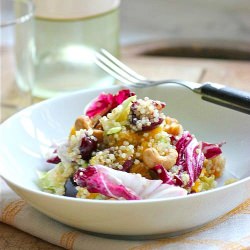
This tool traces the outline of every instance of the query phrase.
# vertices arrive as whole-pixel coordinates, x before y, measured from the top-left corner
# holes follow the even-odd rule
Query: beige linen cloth
[[[196,230],[177,237],[146,241],[134,241],[113,239],[94,236],[62,224],[46,216],[34,209],[12,191],[4,182],[0,177],[0,197],[1,201],[0,208],[0,221],[10,225],[53,244],[60,246],[67,249],[82,250],[95,250],[99,249],[110,250],[123,250],[131,249],[136,250],[167,249],[182,250],[190,249],[194,250],[198,249],[233,250],[243,250],[250,249],[250,198],[233,210],[219,218]]]

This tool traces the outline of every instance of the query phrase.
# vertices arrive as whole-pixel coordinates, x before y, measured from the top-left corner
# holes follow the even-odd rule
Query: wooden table
[[[141,46],[132,46],[122,50],[122,60],[141,74],[153,79],[176,78],[199,82],[211,81],[220,83],[243,90],[250,91],[250,63],[246,61],[227,61],[223,60],[201,59],[179,58],[156,57],[150,56],[144,56],[145,47]],[[62,249],[41,240],[2,223],[0,223],[0,249],[26,249],[24,250],[33,249]]]

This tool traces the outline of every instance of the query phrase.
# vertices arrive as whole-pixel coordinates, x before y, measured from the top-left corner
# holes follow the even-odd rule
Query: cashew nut
[[[95,136],[96,137],[98,142],[104,141],[103,140],[103,131],[98,129],[93,129],[93,136]]]
[[[175,165],[178,155],[177,151],[176,150],[171,148],[168,150],[168,154],[165,156],[161,156],[155,148],[147,148],[143,153],[143,161],[148,168],[152,168],[157,165],[161,165],[167,170],[168,170]]]
[[[93,128],[92,123],[89,117],[87,116],[80,116],[76,119],[75,124],[75,130],[77,131],[81,129],[93,129],[93,134],[93,136],[95,136],[99,142],[103,140],[103,131],[99,129],[94,129]]]
[[[75,124],[75,128],[77,131],[81,129],[89,129],[93,126],[91,126],[91,121],[88,116],[80,116],[76,119]]]

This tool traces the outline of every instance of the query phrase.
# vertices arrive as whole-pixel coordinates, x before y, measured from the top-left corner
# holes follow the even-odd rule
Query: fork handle
[[[239,111],[243,112],[247,114],[250,114],[250,93],[228,87],[223,86],[223,85],[212,83],[204,83],[200,88],[199,90],[201,95],[202,95],[202,99],[213,103],[233,109]]]

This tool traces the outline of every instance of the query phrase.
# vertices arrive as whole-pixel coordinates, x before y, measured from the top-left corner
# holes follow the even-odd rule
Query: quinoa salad
[[[53,194],[84,199],[107,200],[131,200],[154,199],[184,196],[216,188],[216,179],[222,175],[225,165],[225,159],[222,154],[221,148],[224,143],[211,143],[197,140],[195,136],[180,124],[177,119],[170,117],[165,102],[153,100],[147,97],[140,99],[128,89],[124,89],[115,94],[102,93],[87,107],[85,112],[77,117],[70,130],[68,138],[50,148],[46,162],[51,169],[47,172],[39,173],[39,185],[42,190]]]

